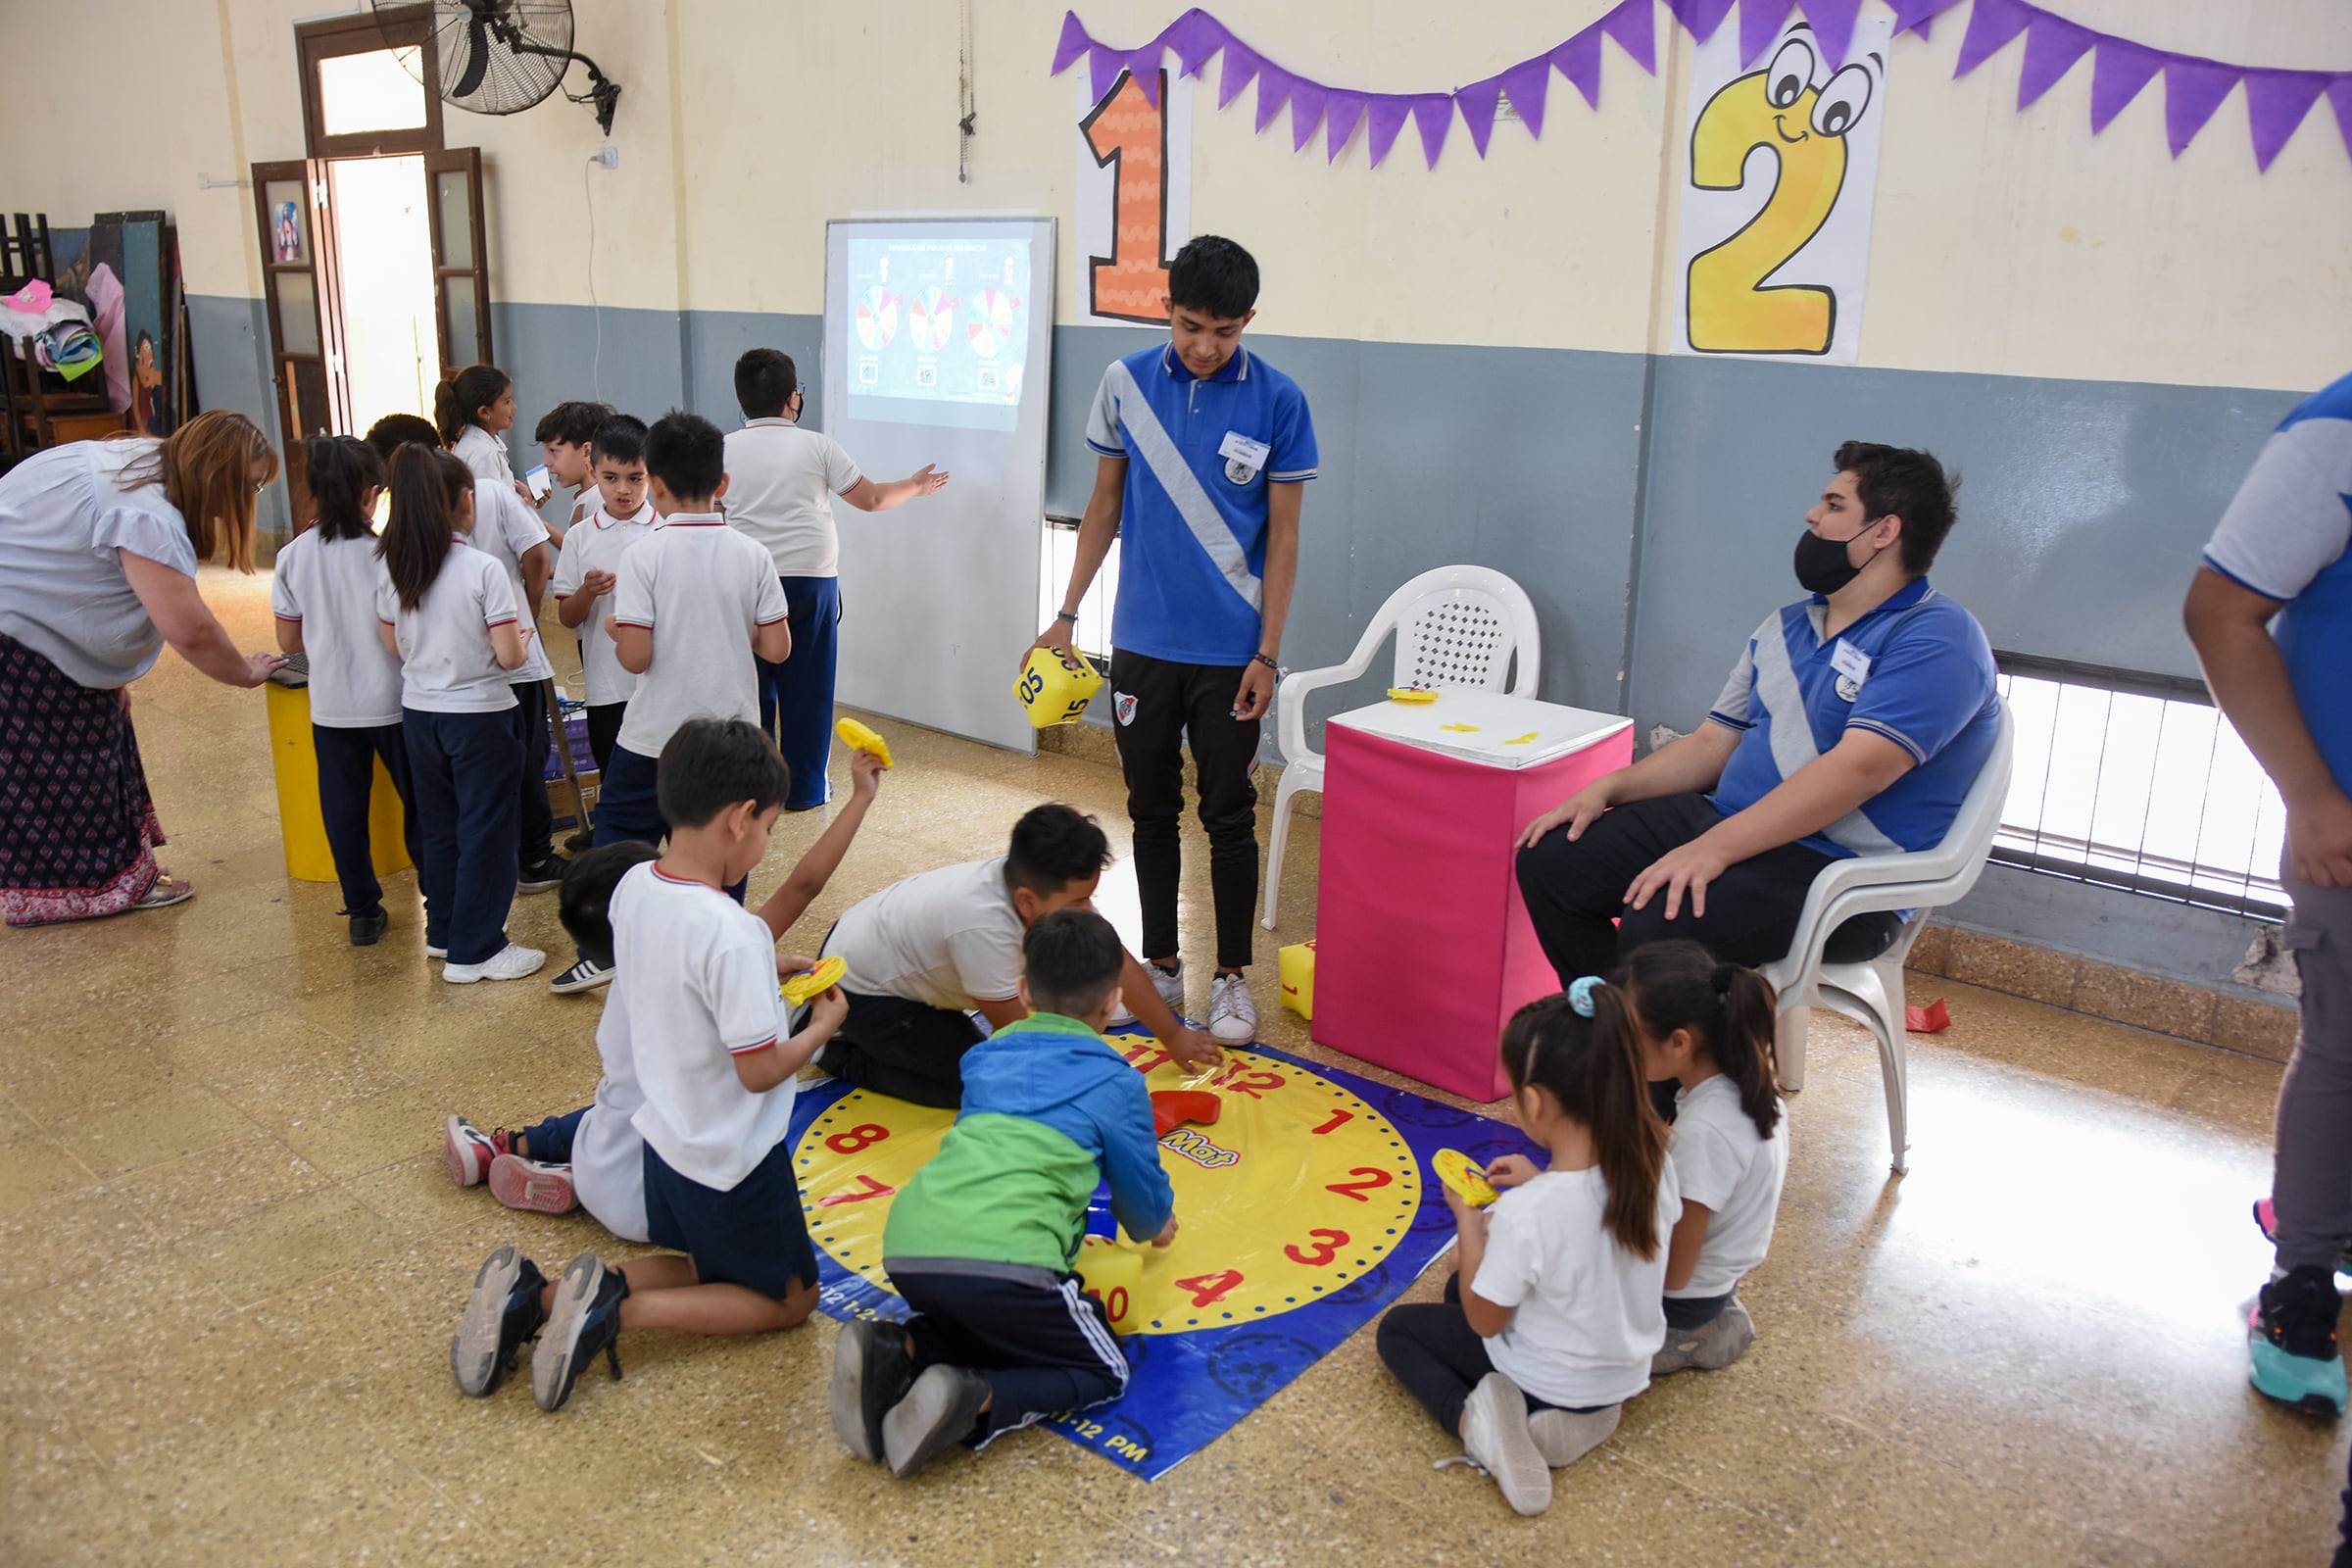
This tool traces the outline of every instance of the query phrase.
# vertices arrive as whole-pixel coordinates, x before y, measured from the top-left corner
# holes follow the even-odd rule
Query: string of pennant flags
[[[1163,54],[1174,53],[1184,76],[1201,76],[1211,59],[1222,55],[1216,103],[1221,110],[1256,82],[1255,128],[1262,133],[1287,110],[1295,153],[1323,132],[1327,162],[1334,161],[1363,125],[1372,166],[1385,161],[1408,121],[1415,127],[1428,167],[1435,168],[1458,113],[1481,159],[1486,156],[1500,104],[1505,97],[1532,137],[1542,135],[1550,75],[1555,69],[1596,110],[1600,100],[1603,40],[1613,43],[1645,73],[1656,74],[1658,3],[1699,43],[1711,38],[1737,6],[1740,60],[1751,65],[1800,9],[1832,69],[1843,61],[1863,0],[1622,0],[1612,10],[1558,45],[1482,80],[1446,92],[1377,93],[1331,86],[1279,65],[1250,47],[1214,15],[1192,8],[1143,46],[1121,49],[1095,39],[1074,13],[1066,14],[1051,72],[1057,75],[1085,57],[1096,101],[1109,93],[1124,69],[1154,103]],[[1973,0],[1953,74],[1965,75],[2024,35],[2017,108],[2026,109],[2091,55],[2090,129],[2096,135],[2161,74],[2168,145],[2177,159],[2208,124],[2231,90],[2243,84],[2251,143],[2258,169],[2267,170],[2323,96],[2329,102],[2348,152],[2352,152],[2352,71],[2325,72],[2242,66],[2155,48],[2080,24],[2022,0]],[[1935,19],[1962,0],[1882,0],[1895,15],[1895,30],[1928,35]]]

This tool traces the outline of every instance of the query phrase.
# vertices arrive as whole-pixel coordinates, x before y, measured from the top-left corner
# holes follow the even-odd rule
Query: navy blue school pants
[[[511,683],[517,704],[507,713],[519,754],[519,776],[517,794],[517,869],[539,869],[551,857],[553,818],[546,786],[546,769],[552,752],[544,683],[533,680]]]
[[[841,607],[837,577],[779,577],[787,601],[792,647],[790,659],[780,664],[759,660],[761,727],[773,736],[791,776],[786,809],[801,810],[823,805],[829,800],[829,756],[833,736],[835,680]]]
[[[523,1129],[519,1139],[527,1146],[527,1157],[540,1163],[570,1164],[577,1128],[589,1107],[584,1106],[544,1120]]]
[[[447,950],[449,962],[471,964],[487,961],[507,946],[505,921],[517,886],[516,831],[518,752],[509,712],[438,712],[404,708],[404,723],[423,853],[418,875],[426,900],[426,945]]]
[[[1119,1396],[1126,1387],[1130,1368],[1099,1298],[1084,1295],[1075,1277],[1018,1265],[964,1263],[951,1259],[885,1259],[891,1283],[914,1313],[904,1326],[912,1343],[915,1371],[945,1363],[976,1372],[988,1381],[994,1398],[964,1443],[976,1448],[1004,1433],[1059,1412],[1080,1410]]]
[[[408,750],[402,723],[363,728],[346,728],[313,725],[321,816],[342,892],[346,916],[381,912],[381,888],[373,866],[369,822],[374,763],[379,757],[403,806],[403,838],[410,859],[421,869],[423,861]]]

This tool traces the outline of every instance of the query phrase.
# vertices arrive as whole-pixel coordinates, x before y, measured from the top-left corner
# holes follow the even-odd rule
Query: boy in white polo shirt
[[[793,780],[786,810],[810,809],[827,802],[840,598],[838,590],[838,540],[832,505],[834,495],[862,512],[883,512],[941,489],[950,477],[930,465],[905,479],[879,482],[867,478],[830,436],[799,426],[804,398],[793,360],[775,349],[755,349],[741,356],[734,370],[736,391],[747,424],[726,436],[729,523],[767,549],[789,607],[794,658],[788,662],[762,660],[760,665],[759,722],[775,736]]]
[[[608,1268],[594,1253],[580,1253],[552,1287],[514,1248],[501,1248],[483,1263],[452,1348],[453,1368],[465,1393],[486,1395],[535,1331],[531,1378],[536,1402],[552,1412],[567,1399],[579,1371],[605,1353],[619,1376],[615,1340],[622,1327],[735,1336],[795,1327],[816,1304],[817,1263],[804,1222],[789,1140],[797,1072],[847,1015],[837,989],[814,999],[807,1027],[787,1040],[778,966],[808,967],[810,959],[777,956],[770,927],[723,893],[763,858],[786,785],[785,767],[769,743],[749,721],[697,719],[678,727],[660,762],[660,802],[673,829],[663,858],[625,872],[612,894],[610,916],[622,982],[610,1004],[624,1008],[643,1102],[630,1119],[647,1144],[643,1166],[647,1224],[653,1242],[673,1251]]]
[[[645,461],[658,525],[623,557],[606,625],[621,668],[641,677],[629,700],[600,789],[594,838],[598,846],[634,839],[659,844],[671,827],[659,805],[657,760],[681,723],[701,717],[757,719],[757,658],[782,662],[792,651],[786,600],[763,550],[726,525],[716,507],[728,488],[722,435],[710,421],[675,410],[653,425],[646,438]],[[583,955],[550,986],[560,994],[602,986],[611,972]],[[729,889],[740,902],[741,884]]]
[[[619,664],[613,640],[603,624],[622,558],[651,532],[658,518],[647,496],[644,451],[647,425],[630,416],[614,414],[593,432],[592,487],[581,493],[594,501],[587,513],[576,514],[558,558],[553,584],[562,622],[580,632],[589,745],[601,775],[608,766],[637,676]]]

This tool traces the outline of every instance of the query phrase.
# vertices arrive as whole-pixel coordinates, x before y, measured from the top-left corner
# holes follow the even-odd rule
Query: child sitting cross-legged
[[[649,1239],[673,1251],[609,1267],[593,1252],[577,1255],[552,1287],[514,1248],[500,1248],[483,1263],[452,1347],[453,1369],[466,1393],[487,1393],[534,1333],[531,1389],[543,1409],[560,1409],[583,1367],[607,1353],[617,1377],[616,1338],[624,1327],[729,1336],[792,1328],[805,1320],[816,1301],[817,1265],[803,1218],[788,1138],[797,1071],[836,1029],[847,1008],[837,990],[815,998],[807,1026],[787,1039],[777,970],[809,966],[806,957],[778,958],[769,927],[721,890],[744,879],[763,857],[789,781],[771,742],[747,721],[696,719],[680,724],[659,758],[657,790],[671,835],[662,858],[625,872],[612,894],[610,913],[617,971],[610,1007],[624,1008],[642,1102],[630,1120],[644,1140],[643,1182]]]
[[[853,1452],[905,1477],[958,1442],[974,1448],[1050,1414],[1086,1408],[1122,1394],[1129,1370],[1100,1299],[1082,1294],[1070,1268],[1083,1241],[1088,1200],[1106,1175],[1114,1217],[1129,1236],[1167,1246],[1177,1229],[1144,1079],[1099,1034],[1119,999],[1124,953],[1109,922],[1088,909],[1064,908],[1042,915],[1025,930],[1020,997],[1027,1012],[962,1055],[962,1110],[936,1154],[896,1198],[885,1226],[883,1261],[892,1285],[915,1314],[904,1324],[860,1320],[846,1324],[837,1342],[830,1404],[836,1433]]]
[[[1563,993],[1520,1007],[1504,1029],[1500,1049],[1519,1121],[1551,1157],[1543,1171],[1523,1155],[1499,1156],[1486,1170],[1501,1197],[1484,1210],[1446,1188],[1459,1230],[1459,1266],[1441,1302],[1396,1305],[1381,1320],[1376,1343],[1383,1362],[1525,1516],[1543,1512],[1551,1500],[1551,1470],[1574,1463],[1615,1431],[1623,1402],[1643,1391],[1666,1331],[1661,1305],[1669,1236],[1682,1210],[1662,1123],[1648,1102],[1639,1036],[1623,991],[1585,976]]]

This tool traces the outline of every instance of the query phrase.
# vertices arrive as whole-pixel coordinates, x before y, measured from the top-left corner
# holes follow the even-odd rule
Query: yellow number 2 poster
[[[1843,62],[1833,65],[1810,26],[1791,21],[1752,63],[1741,64],[1739,27],[1726,23],[1693,51],[1680,200],[1677,352],[1855,363],[1865,286],[1892,17],[1879,12],[1858,19]]]

